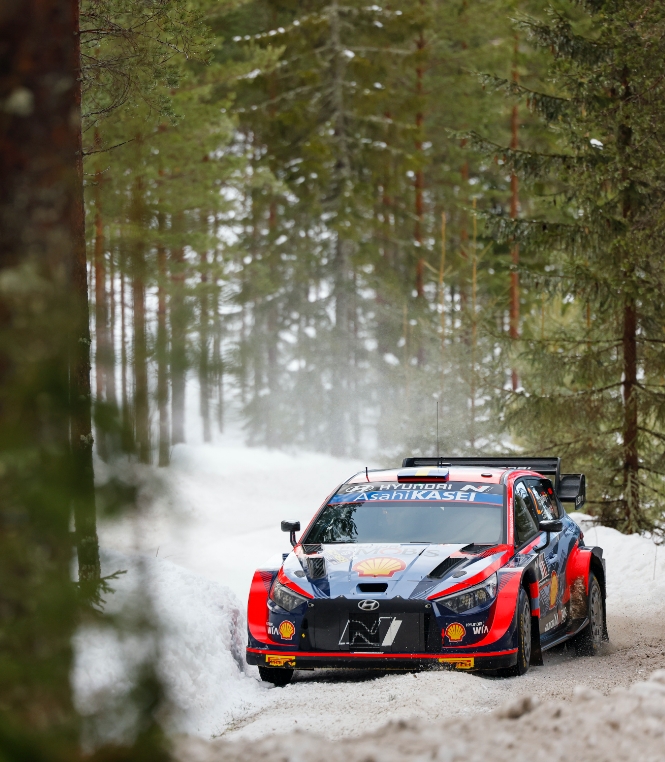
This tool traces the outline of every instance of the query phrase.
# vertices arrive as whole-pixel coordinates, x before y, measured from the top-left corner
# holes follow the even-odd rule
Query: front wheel
[[[589,623],[582,632],[577,635],[574,640],[575,649],[578,656],[593,656],[598,654],[602,645],[604,630],[604,604],[600,584],[592,571],[589,576],[588,611]]]
[[[524,588],[520,587],[517,606],[517,634],[518,640],[517,663],[512,667],[499,671],[499,676],[520,676],[526,673],[530,667],[532,648],[532,629],[531,610],[528,596]]]
[[[259,674],[262,681],[271,683],[277,687],[283,687],[287,685],[291,682],[293,676],[294,670],[289,668],[274,668],[258,666]]]

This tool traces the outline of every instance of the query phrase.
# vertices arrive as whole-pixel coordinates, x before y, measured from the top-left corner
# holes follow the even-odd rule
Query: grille
[[[428,576],[431,578],[439,579],[443,578],[445,574],[466,560],[462,558],[455,558],[449,557],[431,571]]]
[[[308,574],[311,579],[320,579],[326,576],[325,558],[320,556],[307,557]]]
[[[379,616],[377,615],[365,613],[359,613],[349,615],[349,644],[350,650],[361,651],[374,651],[380,649]]]
[[[364,593],[383,593],[387,591],[388,587],[388,583],[360,583],[357,587],[359,592]]]

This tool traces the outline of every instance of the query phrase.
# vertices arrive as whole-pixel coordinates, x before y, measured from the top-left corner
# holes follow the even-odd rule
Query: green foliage
[[[592,505],[603,521],[626,531],[656,528],[662,511],[663,485],[663,328],[662,207],[665,175],[657,157],[663,146],[663,74],[661,49],[665,15],[650,3],[601,2],[550,10],[549,20],[522,22],[537,44],[551,51],[550,86],[559,100],[522,92],[555,134],[559,149],[554,154],[502,151],[507,163],[547,190],[534,200],[534,213],[529,220],[508,221],[500,217],[494,227],[502,237],[515,236],[526,248],[547,253],[548,265],[530,275],[545,289],[541,316],[535,311],[526,327],[522,351],[525,390],[512,399],[506,418],[530,449],[546,448],[566,458],[567,468],[587,471],[592,489]],[[497,150],[485,141],[483,149]]]

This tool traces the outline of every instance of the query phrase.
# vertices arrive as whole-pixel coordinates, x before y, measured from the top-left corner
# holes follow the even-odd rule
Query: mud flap
[[[533,666],[542,666],[544,665],[541,647],[539,627],[539,617],[531,617],[532,622],[531,631],[531,643],[532,647],[530,664]]]

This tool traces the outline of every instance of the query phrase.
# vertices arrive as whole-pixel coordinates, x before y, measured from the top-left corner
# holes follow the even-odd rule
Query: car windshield
[[[409,484],[388,482],[357,485],[344,485],[323,509],[301,541],[307,543],[454,543],[485,545],[495,545],[504,541],[504,489],[503,485],[460,482],[426,484],[422,483]]]

